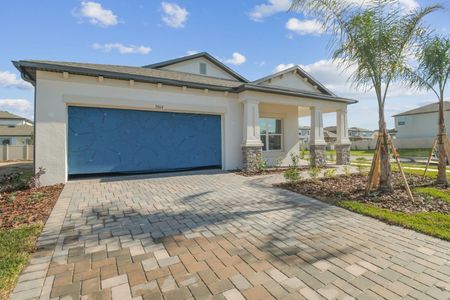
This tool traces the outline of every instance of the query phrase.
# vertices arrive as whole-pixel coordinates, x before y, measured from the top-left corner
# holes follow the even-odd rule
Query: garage
[[[176,171],[209,168],[222,168],[221,137],[221,116],[217,115],[120,109],[68,106],[68,175],[75,175],[121,173],[146,173]]]

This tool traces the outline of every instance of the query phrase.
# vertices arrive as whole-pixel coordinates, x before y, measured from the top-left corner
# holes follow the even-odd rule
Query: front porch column
[[[311,107],[311,122],[310,145],[310,158],[311,166],[318,167],[326,166],[327,162],[326,161],[326,143],[324,137],[323,121],[322,112],[320,108],[316,107]]]
[[[243,127],[243,141],[242,145],[243,161],[243,170],[246,172],[252,172],[256,170],[257,163],[261,158],[263,145],[260,138],[259,117],[259,102],[254,100],[241,100],[244,106]]]
[[[348,130],[347,111],[346,107],[337,111],[337,128],[336,126],[337,134],[337,142],[335,146],[336,152],[336,165],[350,165],[350,150],[351,142],[349,139]]]

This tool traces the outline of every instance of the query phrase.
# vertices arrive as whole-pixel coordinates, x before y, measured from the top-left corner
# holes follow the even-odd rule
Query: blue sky
[[[341,72],[330,59],[330,52],[327,48],[328,35],[324,34],[314,21],[300,14],[286,11],[290,0],[253,0],[247,1],[231,0],[227,1],[195,0],[158,1],[152,0],[94,0],[90,1],[68,0],[48,0],[34,1],[17,0],[1,2],[0,10],[0,110],[7,110],[32,118],[34,90],[21,80],[18,73],[12,65],[10,60],[35,59],[87,62],[139,66],[185,55],[193,51],[207,51],[221,60],[248,79],[253,80],[267,75],[292,64],[299,64],[339,95],[358,99],[360,103],[349,107],[349,126],[377,128],[377,114],[376,101],[371,93],[353,89],[347,81],[348,72]],[[431,93],[412,91],[402,86],[395,86],[387,102],[386,110],[390,127],[394,126],[391,115],[436,100]],[[449,10],[436,13],[427,19],[428,24],[439,33],[448,33],[450,29],[448,18]],[[435,1],[400,0],[401,4],[405,9],[431,4]],[[326,125],[334,125],[334,115],[325,116]],[[450,98],[450,87],[446,95]],[[307,120],[301,120],[303,126]]]

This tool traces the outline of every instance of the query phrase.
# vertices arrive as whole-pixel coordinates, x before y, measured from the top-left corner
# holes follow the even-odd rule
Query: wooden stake
[[[411,191],[404,172],[400,162],[399,155],[396,149],[391,140],[390,138],[388,141],[388,143],[390,146],[394,157],[396,161],[404,181],[406,190],[409,197],[413,202],[414,200],[414,198]]]
[[[380,150],[381,140],[379,135],[378,137],[374,153],[374,155],[370,171],[367,185],[366,190],[366,194],[369,194],[374,185],[377,185],[376,180],[378,178],[379,174],[380,164],[379,158],[380,156],[379,154]]]
[[[432,148],[431,147],[430,153],[428,157],[427,162],[423,176],[423,178],[425,177],[431,160],[432,156],[438,141],[438,137],[435,137]]]

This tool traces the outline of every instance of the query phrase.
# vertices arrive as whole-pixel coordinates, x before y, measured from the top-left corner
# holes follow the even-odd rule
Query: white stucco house
[[[357,101],[339,97],[297,66],[255,81],[249,81],[207,53],[200,53],[188,56],[141,67],[47,61],[13,61],[23,78],[35,85],[35,168],[44,167],[47,173],[42,177],[42,184],[65,182],[70,178],[81,175],[119,174],[171,171],[214,167],[229,170],[253,168],[257,159],[261,156],[269,162],[282,159],[284,165],[290,164],[290,152],[299,153],[298,117],[311,116],[311,129],[310,144],[314,164],[326,164],[323,153],[325,148],[322,114],[337,112],[337,143],[339,163],[347,163],[350,142],[347,127],[347,106]]]
[[[425,105],[393,116],[395,120],[396,136],[394,142],[398,148],[431,148],[438,131],[438,112],[439,110],[438,103],[434,103]],[[446,127],[448,132],[450,126],[450,101],[445,101],[444,104]]]

